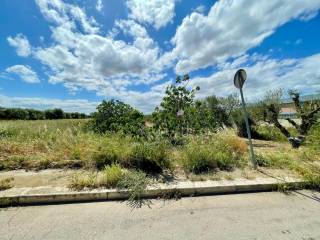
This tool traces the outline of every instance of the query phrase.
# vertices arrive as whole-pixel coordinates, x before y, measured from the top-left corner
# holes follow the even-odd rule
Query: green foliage
[[[100,187],[113,188],[117,187],[119,182],[123,177],[125,173],[121,166],[116,164],[112,164],[111,166],[107,166],[103,171],[102,175],[98,180],[98,184]]]
[[[217,135],[204,141],[201,138],[192,140],[185,148],[184,151],[185,155],[182,159],[182,165],[185,171],[197,174],[210,171],[219,169],[222,170],[230,170],[236,166],[239,165],[247,150],[247,146],[241,139],[233,137],[227,136],[222,137]]]
[[[254,129],[258,134],[260,139],[266,140],[271,141],[269,140],[275,141],[279,141],[283,142],[287,141],[287,138],[283,135],[279,129],[271,125],[267,125],[266,124],[262,125],[259,125],[254,127]]]
[[[232,118],[237,129],[237,134],[239,137],[243,137],[248,138],[247,131],[245,120],[242,111],[239,109],[232,113]],[[248,120],[251,134],[252,138],[256,139],[260,139],[262,138],[255,128],[256,127],[256,123],[251,116],[248,116]]]
[[[111,100],[109,101],[103,101],[97,108],[97,112],[93,114],[93,118],[90,125],[94,131],[99,133],[114,132],[123,132],[124,134],[141,135],[143,134],[144,121],[143,120],[143,114],[129,105],[124,103],[120,101]]]
[[[128,204],[133,208],[140,208],[145,204],[149,205],[151,201],[145,200],[143,198],[143,194],[147,188],[151,183],[151,181],[147,176],[145,173],[138,171],[127,171],[118,183],[118,187],[121,191],[121,189],[125,189],[129,191],[129,193]]]
[[[214,119],[207,108],[204,107],[203,103],[194,101],[196,91],[199,91],[199,86],[190,90],[187,86],[189,79],[189,75],[185,75],[182,77],[176,77],[176,85],[171,85],[167,87],[164,98],[163,98],[159,108],[157,106],[153,114],[153,118],[154,128],[170,139],[172,143],[179,143],[184,135],[189,134],[195,134],[201,131],[208,130],[214,130],[216,126]]]
[[[128,168],[133,168],[137,169],[142,170],[149,173],[160,173],[165,169],[169,169],[171,168],[168,151],[170,146],[164,142],[145,142],[147,141],[138,142],[129,137],[125,138],[118,135],[110,135],[106,138],[105,138],[93,155],[93,160],[97,169],[102,169],[106,166],[111,164],[116,163]]]
[[[10,108],[1,108],[0,106],[0,120],[34,120],[55,119],[74,119],[87,118],[87,115],[83,113],[66,113],[61,109],[51,109],[43,111],[32,109]]]
[[[312,149],[320,152],[320,122],[316,124],[310,129],[310,130],[309,134],[306,139],[306,144],[312,148]]]
[[[217,123],[221,128],[224,125],[229,127],[233,126],[232,125],[231,113],[236,105],[238,105],[236,99],[237,101],[236,97],[231,97],[234,95],[231,95],[226,98],[219,98],[213,95],[208,97],[204,100],[204,103],[211,114],[215,119]]]
[[[170,169],[171,167],[168,152],[168,145],[162,142],[158,142],[150,143],[146,142],[142,142],[137,144],[133,147],[130,155],[129,166],[130,167],[142,170],[142,171],[150,173],[161,173],[165,169]]]
[[[102,140],[94,152],[92,156],[93,161],[97,169],[102,169],[106,166],[111,164],[116,163],[127,166],[129,161],[130,161],[130,157],[134,143],[134,140],[130,137],[125,137],[118,135],[106,135]]]

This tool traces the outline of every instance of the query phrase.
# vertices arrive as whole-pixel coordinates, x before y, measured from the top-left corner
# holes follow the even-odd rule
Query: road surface
[[[295,193],[290,195],[275,192],[213,196],[190,198],[184,198],[177,201],[172,200],[168,201],[158,200],[152,202],[151,208],[145,206],[140,209],[133,210],[123,202],[105,202],[25,207],[0,209],[0,240],[13,239],[69,239],[101,239],[105,240],[122,239],[152,239],[156,240],[163,239],[219,239],[260,239],[296,239],[305,240],[320,239],[320,194],[304,191],[299,194]]]

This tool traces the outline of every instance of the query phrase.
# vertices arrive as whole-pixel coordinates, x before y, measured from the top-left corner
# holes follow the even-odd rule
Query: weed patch
[[[2,180],[0,180],[0,191],[9,189],[13,187],[13,182],[14,178],[6,178]]]

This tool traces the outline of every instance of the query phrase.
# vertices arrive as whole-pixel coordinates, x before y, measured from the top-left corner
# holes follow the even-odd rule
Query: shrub
[[[151,181],[146,175],[146,174],[140,171],[127,171],[121,179],[118,184],[118,187],[121,191],[121,189],[127,189],[129,192],[128,204],[132,207],[134,208],[138,208],[142,207],[143,204],[149,204],[150,202],[151,201],[143,200],[143,194],[147,188],[151,183]]]
[[[317,123],[319,124],[314,125],[311,129],[308,136],[307,135],[306,142],[307,146],[310,146],[312,149],[320,151],[320,123]]]
[[[132,149],[128,163],[129,167],[132,167],[146,172],[153,173],[159,173],[166,169],[170,169],[170,162],[168,156],[168,145],[162,142],[158,143],[159,142],[150,143],[146,142],[142,142],[135,145]]]
[[[255,158],[258,166],[264,167],[283,168],[289,167],[292,163],[292,160],[289,155],[285,154],[286,153],[274,152],[276,153],[262,154],[255,154]]]
[[[216,159],[212,153],[212,150],[209,149],[209,147],[201,145],[192,145],[188,144],[186,149],[185,156],[183,159],[182,165],[185,170],[185,171],[190,172],[196,173],[196,174],[209,171],[209,170],[216,169],[218,166]]]
[[[131,150],[134,143],[134,141],[129,137],[122,137],[119,135],[107,135],[99,145],[97,149],[93,152],[92,159],[96,168],[98,169],[102,169],[106,166],[115,163],[121,164],[126,166],[129,158],[130,158]]]
[[[129,105],[124,103],[120,101],[111,100],[109,101],[103,101],[97,108],[97,112],[93,114],[93,119],[90,123],[91,128],[95,131],[99,133],[114,132],[122,132],[126,134],[138,135],[142,135],[144,123],[143,118],[143,114]]]
[[[6,190],[13,187],[13,183],[12,183],[14,179],[15,178],[9,177],[11,178],[7,178],[0,180],[0,191],[5,190]]]
[[[259,125],[254,127],[254,128],[258,134],[260,139],[267,140],[275,141],[279,141],[283,142],[287,141],[287,138],[282,134],[280,130],[272,125],[262,124],[264,125]],[[297,134],[297,132],[296,130],[292,128],[288,128],[288,131],[292,133],[293,134]]]
[[[0,170],[9,170],[24,169],[28,169],[30,164],[30,160],[27,157],[18,155],[13,155],[4,160],[0,160]]]
[[[107,187],[105,188],[117,187],[117,186],[119,182],[123,177],[125,173],[124,174],[124,170],[119,166],[121,165],[113,164],[110,166],[105,167],[105,168],[102,173],[102,176],[99,176],[97,181],[97,185],[100,187]]]
[[[184,149],[184,156],[182,159],[182,165],[185,171],[194,173],[198,174],[199,173],[206,172],[217,169],[224,170],[230,170],[234,167],[239,164],[247,150],[246,144],[241,139],[227,135],[222,137],[222,134],[217,134],[202,142],[200,138],[191,141]]]

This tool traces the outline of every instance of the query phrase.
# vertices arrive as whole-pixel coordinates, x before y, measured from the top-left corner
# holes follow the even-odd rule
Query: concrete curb
[[[270,178],[260,178],[253,180],[238,180],[228,181],[224,180],[220,181],[184,182],[179,182],[168,184],[159,184],[158,186],[148,188],[142,195],[143,198],[155,198],[177,194],[180,196],[197,196],[204,195],[227,194],[250,192],[272,191],[277,190],[280,184],[285,184],[290,186],[290,189],[299,188],[304,181],[288,178],[281,180]],[[47,187],[38,187],[36,188],[14,188],[0,192],[0,207],[23,205],[50,204],[83,202],[115,200],[124,200],[128,198],[129,194],[127,190],[106,189],[98,190],[83,191],[79,192],[71,191],[67,188]]]

